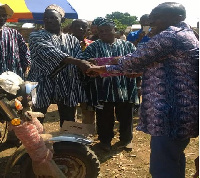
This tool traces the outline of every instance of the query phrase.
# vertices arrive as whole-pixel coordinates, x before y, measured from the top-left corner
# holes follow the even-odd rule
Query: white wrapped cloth
[[[7,92],[11,94],[16,95],[18,90],[20,89],[20,85],[23,84],[24,80],[22,80],[22,78],[13,72],[8,71],[3,73],[0,76],[0,87],[1,87]]]

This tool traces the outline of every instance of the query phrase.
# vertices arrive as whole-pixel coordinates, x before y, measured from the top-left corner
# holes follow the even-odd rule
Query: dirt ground
[[[91,147],[95,152],[99,159],[101,164],[100,167],[100,174],[97,178],[151,178],[151,175],[149,173],[149,163],[150,151],[149,147],[150,141],[150,136],[142,132],[136,131],[136,126],[138,121],[138,117],[134,117],[134,127],[133,136],[134,134],[133,143],[133,150],[128,152],[122,149],[118,149],[115,145],[116,142],[119,141],[118,127],[118,123],[116,121],[115,128],[115,136],[112,142],[113,148],[110,153],[106,153],[102,151],[97,147],[98,143],[97,135],[94,136],[94,142]],[[199,154],[199,138],[195,138],[190,140],[191,141],[185,152],[186,156],[186,178],[192,178],[195,172],[195,167],[194,160]],[[55,132],[59,130],[59,118],[56,105],[51,105],[48,110],[48,112],[45,120],[44,127],[47,133]],[[8,159],[15,150],[17,148],[11,148],[0,152],[0,178],[2,178],[6,163]],[[18,169],[16,172],[15,176],[12,178],[17,178]],[[1,123],[0,126],[1,129]]]

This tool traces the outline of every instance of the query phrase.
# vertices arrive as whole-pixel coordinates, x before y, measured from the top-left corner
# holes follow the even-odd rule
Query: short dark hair
[[[140,21],[144,20],[142,19],[147,20],[149,18],[149,14],[145,14],[140,17]]]
[[[87,24],[87,26],[89,26],[88,21],[84,19],[76,19],[72,21],[71,26],[72,26],[76,23],[82,22],[83,23]]]
[[[185,20],[186,16],[186,11],[185,7],[181,4],[176,2],[167,2],[160,4],[151,11],[160,11],[164,14],[165,13],[169,13],[173,15],[182,15],[182,16]]]

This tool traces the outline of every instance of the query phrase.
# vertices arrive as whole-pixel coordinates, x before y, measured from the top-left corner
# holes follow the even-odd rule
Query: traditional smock
[[[52,34],[45,30],[40,31],[31,33],[29,42],[31,55],[32,59],[32,63],[30,72],[29,76],[29,80],[38,82],[37,93],[37,98],[35,107],[38,108],[47,107],[51,104],[61,102],[71,107],[76,105],[81,102],[87,102],[84,88],[81,81],[80,76],[81,71],[74,65],[70,64],[59,73],[55,79],[50,78],[49,76],[52,72],[60,63],[65,57],[70,56],[76,58],[81,52],[81,48],[79,42],[77,38],[71,35],[63,33],[59,36]]]
[[[121,76],[107,77],[97,77],[93,78],[91,77],[89,78],[87,92],[88,90],[88,98],[92,105],[99,105],[101,101],[104,102],[121,102],[128,101],[132,103],[135,103],[136,95],[137,95],[135,78],[127,78],[126,76],[122,75]],[[82,54],[81,58],[87,59],[92,58],[110,57],[117,56],[122,56],[131,53],[136,49],[134,45],[130,42],[121,40],[122,39],[115,39],[115,40],[112,44],[106,43],[99,39],[90,44],[85,50]]]
[[[17,30],[6,27],[3,27],[2,30],[2,36],[0,36],[0,74],[6,71],[11,71],[17,74],[24,79],[24,74],[27,68],[30,64],[30,53],[26,44],[22,36]]]

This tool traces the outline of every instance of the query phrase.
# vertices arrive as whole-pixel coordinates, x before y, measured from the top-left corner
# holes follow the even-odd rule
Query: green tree
[[[129,13],[125,12],[127,13],[123,13],[116,11],[118,12],[113,12],[110,14],[108,14],[107,13],[106,18],[111,19],[115,21],[117,30],[125,30],[127,26],[130,26],[134,24],[138,24],[139,23],[138,21],[138,17],[134,16],[131,16]]]
[[[65,19],[65,20],[62,24],[62,28],[63,28],[71,24],[73,20],[74,19]]]
[[[126,29],[127,27],[127,25],[123,25],[121,22],[116,19],[114,19],[114,20],[116,27],[116,31],[121,31],[122,29],[122,31]]]

